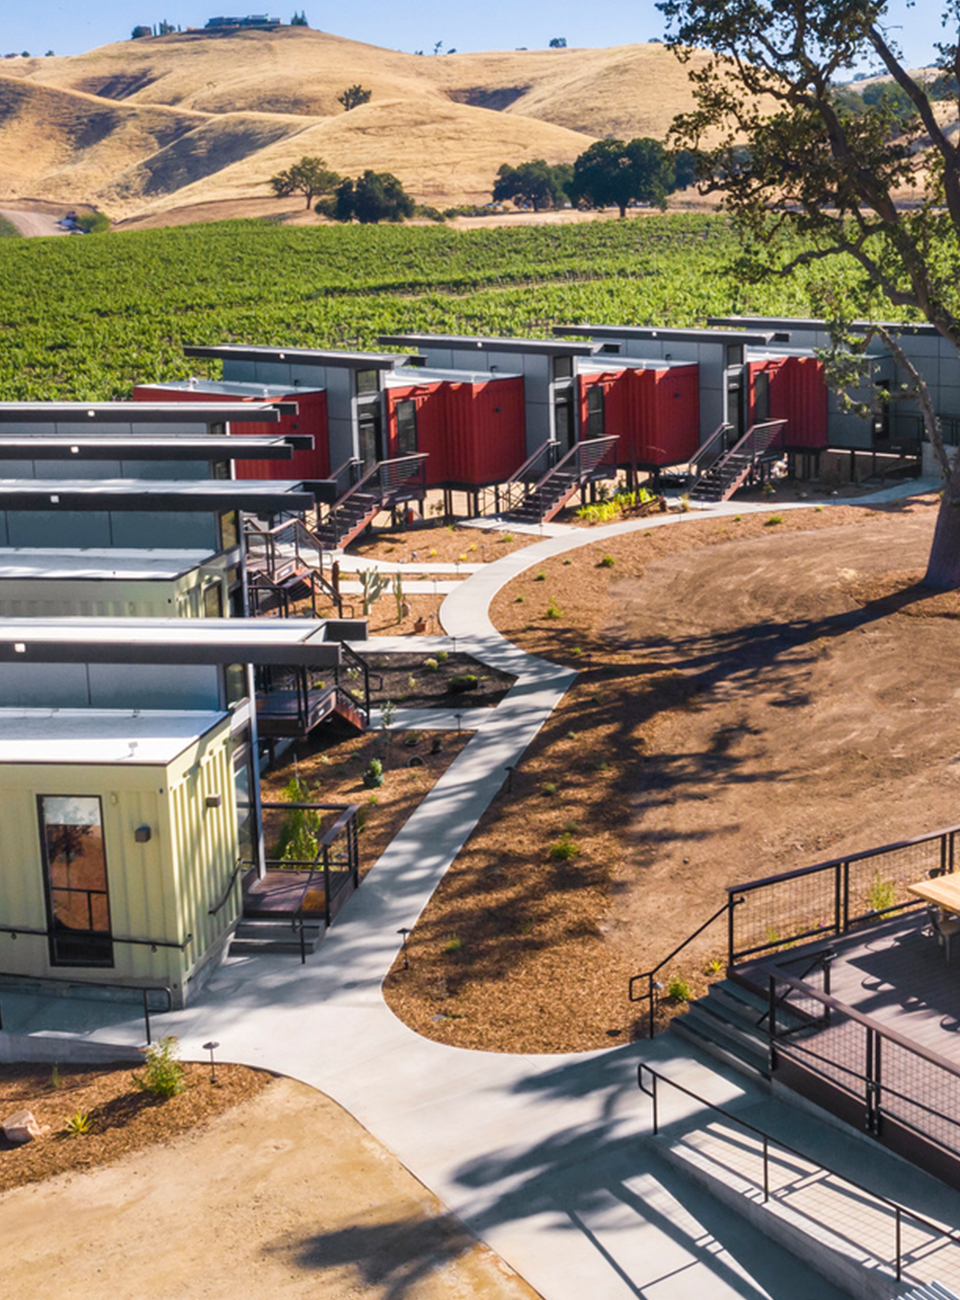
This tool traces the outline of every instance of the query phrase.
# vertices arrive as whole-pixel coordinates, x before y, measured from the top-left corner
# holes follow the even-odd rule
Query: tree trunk
[[[954,457],[954,462],[943,492],[924,581],[925,585],[940,590],[950,590],[960,586],[960,453]]]
[[[620,219],[625,219],[626,215],[626,203],[618,203],[619,215]]]

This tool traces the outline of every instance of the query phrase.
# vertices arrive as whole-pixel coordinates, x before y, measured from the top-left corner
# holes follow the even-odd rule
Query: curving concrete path
[[[757,1087],[682,1048],[669,1036],[604,1052],[560,1057],[478,1053],[424,1040],[397,1020],[384,1003],[380,986],[401,945],[400,929],[412,926],[505,778],[577,675],[523,652],[499,635],[488,616],[489,601],[515,574],[553,554],[642,528],[683,525],[695,512],[556,534],[481,569],[446,598],[440,613],[448,638],[419,638],[418,648],[454,647],[517,676],[516,684],[483,724],[375,865],[307,966],[286,957],[230,958],[188,1009],[162,1018],[162,1032],[178,1034],[185,1056],[204,1058],[203,1043],[216,1039],[220,1057],[286,1073],[325,1091],[352,1113],[547,1300],[646,1298],[650,1300],[810,1300],[831,1300],[840,1293],[667,1165],[643,1138],[648,1131],[648,1107],[635,1088],[638,1060],[655,1061],[716,1101],[752,1110],[767,1103]],[[143,1026],[128,1008],[3,994],[4,1028],[26,1028],[52,1035],[84,1033],[88,1043],[140,1044]],[[714,513],[770,512],[767,504],[720,509]],[[397,1278],[396,1297],[416,1296]],[[828,1133],[824,1146],[835,1154],[837,1137]],[[908,493],[901,488],[882,494],[884,500]],[[673,1100],[671,1115],[691,1108]]]

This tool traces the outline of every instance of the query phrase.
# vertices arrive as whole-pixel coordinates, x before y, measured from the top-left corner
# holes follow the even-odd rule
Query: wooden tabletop
[[[939,877],[924,880],[907,886],[908,892],[937,905],[950,912],[960,914],[960,871]]]

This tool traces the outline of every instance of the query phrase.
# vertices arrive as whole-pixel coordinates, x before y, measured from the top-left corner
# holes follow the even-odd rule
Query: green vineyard
[[[284,228],[252,221],[90,237],[0,240],[0,391],[4,400],[105,400],[126,397],[135,382],[186,378],[203,364],[182,358],[182,345],[235,342],[316,347],[369,347],[379,333],[421,331],[543,336],[558,322],[694,325],[721,312],[810,315],[811,274],[746,286],[733,267],[739,248],[726,220],[715,216],[651,216],[630,220],[457,232],[441,227],[346,227]]]

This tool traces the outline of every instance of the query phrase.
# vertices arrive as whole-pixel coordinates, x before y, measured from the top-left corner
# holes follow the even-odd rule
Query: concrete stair
[[[300,956],[301,951],[300,935],[292,927],[289,919],[278,920],[274,918],[247,916],[239,924],[229,948],[229,955],[291,954]],[[314,953],[321,939],[324,931],[323,923],[309,923],[305,923],[304,946],[307,953]]]
[[[757,1027],[767,1008],[766,999],[730,980],[720,980],[712,985],[707,995],[691,1005],[686,1013],[673,1019],[670,1024],[671,1032],[716,1058],[739,1069],[766,1077],[768,1073],[768,1047],[765,1021]]]

